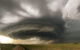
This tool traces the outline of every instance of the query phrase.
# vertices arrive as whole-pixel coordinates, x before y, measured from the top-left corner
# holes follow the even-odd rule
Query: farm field
[[[80,50],[80,44],[67,43],[65,44],[49,44],[41,45],[43,44],[37,45],[22,45],[16,44],[18,45],[12,44],[1,44],[1,50],[11,50],[16,46],[21,46],[25,48],[27,50]]]

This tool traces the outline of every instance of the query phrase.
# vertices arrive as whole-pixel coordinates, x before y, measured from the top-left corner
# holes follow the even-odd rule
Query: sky
[[[80,14],[79,10],[80,8],[80,1],[78,0],[5,0],[7,1],[3,0],[0,0],[0,35],[8,36],[9,37],[13,39],[15,39],[13,40],[18,42],[11,42],[14,43],[20,43],[22,42],[26,44],[36,44],[41,43],[39,44],[44,43],[52,43],[58,41],[56,42],[60,41],[59,42],[61,41],[66,42],[73,42],[78,41],[80,40],[79,36],[80,38],[79,30],[80,32],[80,22],[79,18]],[[29,32],[30,33],[26,33],[27,31],[28,30],[37,30],[35,31],[37,32],[33,31],[33,33]],[[61,39],[65,38],[64,39],[64,40]],[[21,32],[23,33],[20,33]],[[62,38],[59,38],[60,37]]]

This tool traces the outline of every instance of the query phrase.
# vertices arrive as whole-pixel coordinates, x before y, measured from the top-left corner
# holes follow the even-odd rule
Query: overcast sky
[[[71,40],[72,41],[76,41],[73,39],[78,39],[79,40],[80,33],[79,35],[80,27],[80,19],[79,21],[80,17],[80,0],[0,0],[0,30],[1,34],[5,34],[2,32],[7,32],[5,31],[1,31],[7,27],[10,27],[8,26],[16,24],[25,19],[30,18],[41,18],[42,16],[49,15],[53,17],[55,16],[60,19],[61,18],[66,22],[65,25],[67,31],[64,32],[68,32],[67,35],[68,38],[65,38]],[[74,33],[77,32],[76,34]],[[60,13],[58,13],[59,11]],[[61,13],[61,15],[59,14]],[[35,37],[34,39],[36,39]],[[57,15],[59,16],[56,16]]]

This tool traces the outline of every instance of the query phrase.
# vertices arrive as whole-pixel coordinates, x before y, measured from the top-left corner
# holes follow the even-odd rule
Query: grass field
[[[41,45],[43,44],[39,45],[19,45],[25,48],[27,50],[80,50],[80,44],[76,44],[69,43],[65,44],[51,44]],[[12,44],[1,44],[1,50],[11,50],[17,45]]]

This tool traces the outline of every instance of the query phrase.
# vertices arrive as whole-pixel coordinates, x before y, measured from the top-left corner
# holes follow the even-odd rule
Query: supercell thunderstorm
[[[80,3],[79,5],[80,1],[78,0],[10,0],[4,1],[6,0],[0,0],[0,17],[1,15],[0,20],[0,33],[1,35],[8,36],[16,41],[18,42],[16,43],[21,43],[22,42],[27,44],[29,43],[30,45],[30,43],[34,44],[41,43],[49,42],[49,43],[53,42],[51,43],[58,42],[73,42],[77,41],[79,42],[80,37],[79,39],[80,33],[79,35],[80,27],[79,29],[80,25],[80,19],[79,21],[80,12],[79,14],[80,9],[79,11]],[[13,42],[15,43],[17,42]],[[75,34],[76,33],[78,34]],[[32,42],[29,42],[30,41]]]

